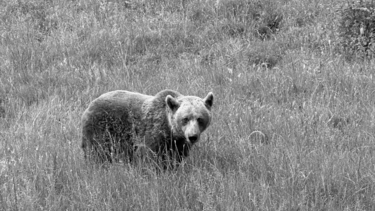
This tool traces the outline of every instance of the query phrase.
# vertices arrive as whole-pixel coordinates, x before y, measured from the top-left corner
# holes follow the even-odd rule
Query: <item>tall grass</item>
[[[233,0],[214,1],[210,0],[166,1],[147,0],[137,1],[104,0],[48,1],[37,0],[0,2],[0,210],[375,210],[375,163],[374,150],[375,104],[374,61],[348,63],[336,50],[338,42],[336,6],[346,1],[304,0],[257,1]],[[116,89],[136,91],[152,95],[165,88],[177,90],[184,94],[204,97],[210,91],[214,91],[213,122],[200,142],[192,150],[191,155],[178,170],[159,173],[146,165],[116,164],[106,169],[94,169],[85,164],[80,146],[80,116],[91,100],[105,92]]]

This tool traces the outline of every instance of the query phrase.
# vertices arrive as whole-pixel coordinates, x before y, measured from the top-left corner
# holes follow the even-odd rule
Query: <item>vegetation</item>
[[[375,210],[375,157],[374,153],[375,103],[374,62],[370,60],[346,59],[339,49],[343,46],[342,21],[346,16],[346,0],[189,0],[169,1],[145,0],[135,1],[113,0],[8,0],[0,3],[0,210],[324,210]],[[80,117],[89,102],[104,92],[116,89],[124,89],[153,95],[166,87],[186,94],[204,97],[209,90],[214,92],[213,122],[201,141],[192,150],[192,154],[177,171],[157,172],[147,165],[117,164],[105,169],[95,169],[85,164],[80,146]]]
[[[340,23],[339,29],[341,40],[341,46],[343,49],[344,54],[349,61],[353,59],[366,58],[373,58],[375,49],[373,45],[375,38],[375,1],[360,1],[358,2],[352,2],[348,4],[343,5],[340,11],[341,18]]]

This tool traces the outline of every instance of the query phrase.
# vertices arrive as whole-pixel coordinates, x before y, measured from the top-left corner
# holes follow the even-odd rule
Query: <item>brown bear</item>
[[[82,148],[86,159],[93,160],[98,163],[109,162],[122,160],[123,161],[132,161],[135,153],[140,146],[145,147],[160,160],[164,162],[164,168],[170,160],[176,163],[181,162],[183,158],[188,156],[191,146],[199,141],[201,133],[210,125],[211,119],[211,108],[213,104],[213,94],[210,92],[204,99],[194,96],[185,96],[175,91],[169,90],[164,90],[153,96],[122,90],[116,90],[102,95],[90,103],[89,107],[85,110],[82,116]]]

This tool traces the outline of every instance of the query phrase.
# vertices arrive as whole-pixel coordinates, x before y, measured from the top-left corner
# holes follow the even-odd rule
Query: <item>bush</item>
[[[251,46],[253,47],[247,49],[245,54],[247,58],[248,65],[258,65],[271,69],[277,65],[282,59],[282,55],[284,54],[284,49],[280,46],[278,44],[274,43],[271,41],[265,41],[258,44],[255,44]]]
[[[374,10],[375,3],[367,1],[361,1],[359,2],[353,2],[348,4],[341,8],[340,15],[339,33],[340,37],[340,43],[344,54],[348,60],[357,59],[359,58],[364,59],[369,59],[373,58],[374,54],[375,28],[375,8]]]
[[[250,31],[249,28],[255,28],[254,34],[258,38],[262,40],[267,40],[269,39],[280,30],[282,23],[283,19],[283,15],[278,8],[280,4],[273,1],[267,0],[263,1],[243,0],[229,0],[231,1],[226,1],[220,5],[219,10],[219,14],[224,14],[224,16],[232,26],[227,25],[224,29],[225,33],[233,37],[244,34],[245,32]]]

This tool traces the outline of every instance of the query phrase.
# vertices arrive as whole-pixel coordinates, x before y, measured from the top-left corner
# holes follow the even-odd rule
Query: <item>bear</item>
[[[198,142],[202,133],[207,129],[211,122],[212,115],[211,110],[213,103],[213,93],[209,92],[205,98],[201,98],[196,96],[185,96],[176,91],[166,89],[153,96],[147,95],[135,92],[120,90],[111,91],[103,94],[91,102],[81,117],[82,129],[82,142],[81,146],[83,150],[85,159],[94,161],[96,163],[111,163],[114,161],[119,161],[132,162],[138,150],[144,150],[145,147],[162,165],[164,169],[170,167],[173,163],[178,165],[185,157],[188,157],[191,147]]]

